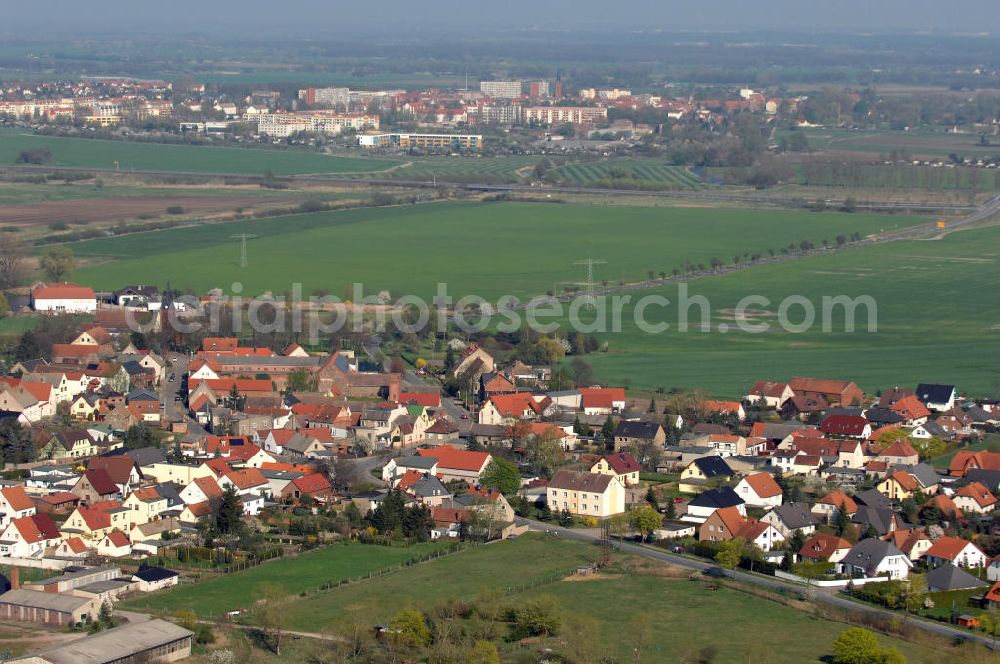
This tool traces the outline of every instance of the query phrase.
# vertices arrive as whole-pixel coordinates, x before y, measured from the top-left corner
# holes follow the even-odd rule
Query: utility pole
[[[233,239],[237,239],[241,241],[241,248],[240,267],[245,269],[248,265],[247,244],[247,240],[256,238],[259,236],[252,234],[242,233],[229,236]]]
[[[594,285],[593,274],[595,265],[602,265],[607,263],[605,260],[589,258],[574,262],[574,265],[586,266],[587,270],[587,278],[586,282],[587,292],[587,298],[590,305],[595,307],[594,290]]]

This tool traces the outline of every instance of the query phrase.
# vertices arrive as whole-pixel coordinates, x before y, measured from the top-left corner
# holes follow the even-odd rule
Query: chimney
[[[11,590],[17,590],[20,588],[19,569],[17,566],[12,566],[10,572],[10,578],[9,578]]]

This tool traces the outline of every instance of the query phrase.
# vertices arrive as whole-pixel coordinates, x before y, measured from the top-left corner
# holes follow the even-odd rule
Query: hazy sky
[[[378,0],[371,2],[328,0],[181,0],[154,2],[147,0],[48,0],[33,3],[4,0],[0,15],[0,30],[49,25],[62,29],[115,30],[123,29],[161,31],[165,30],[210,31],[252,27],[255,32],[266,31],[269,26],[283,29],[298,28],[306,32],[371,32],[401,30],[411,33],[417,27],[462,28],[465,36],[477,28],[489,32],[518,28],[636,27],[671,30],[869,30],[882,32],[911,31],[1000,31],[1000,16],[996,0],[608,0],[499,0]]]

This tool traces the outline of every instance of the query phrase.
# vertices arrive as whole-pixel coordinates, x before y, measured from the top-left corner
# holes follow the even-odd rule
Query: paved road
[[[709,568],[718,568],[717,564],[676,554],[660,549],[627,542],[614,541],[612,546],[622,551],[695,571],[703,571]],[[843,610],[886,618],[900,619],[901,614],[881,608],[854,602],[831,590],[814,588],[813,600]],[[725,574],[732,579],[776,592],[803,592],[807,586],[759,574],[753,574],[739,570],[726,570]],[[976,641],[992,648],[992,640],[980,635],[944,624],[916,618],[909,616],[908,624],[936,635],[949,639],[957,638]],[[584,530],[566,529],[550,524],[517,517],[516,523],[529,525],[532,529],[557,533],[565,538],[588,542],[598,542],[601,536],[592,529]]]

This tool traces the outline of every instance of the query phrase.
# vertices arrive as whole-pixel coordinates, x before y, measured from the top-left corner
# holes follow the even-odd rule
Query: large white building
[[[516,81],[480,81],[480,90],[482,94],[496,98],[507,98],[512,99],[519,98],[522,93],[522,82],[518,80]]]
[[[95,292],[91,288],[68,283],[51,285],[40,283],[34,286],[31,291],[31,298],[32,308],[36,311],[54,313],[92,313],[96,311],[97,305]]]
[[[379,119],[378,115],[356,114],[343,114],[318,111],[314,112],[262,114],[255,116],[258,123],[258,133],[274,137],[286,137],[302,132],[322,133],[328,135],[338,135],[348,128],[358,131],[379,128]]]

